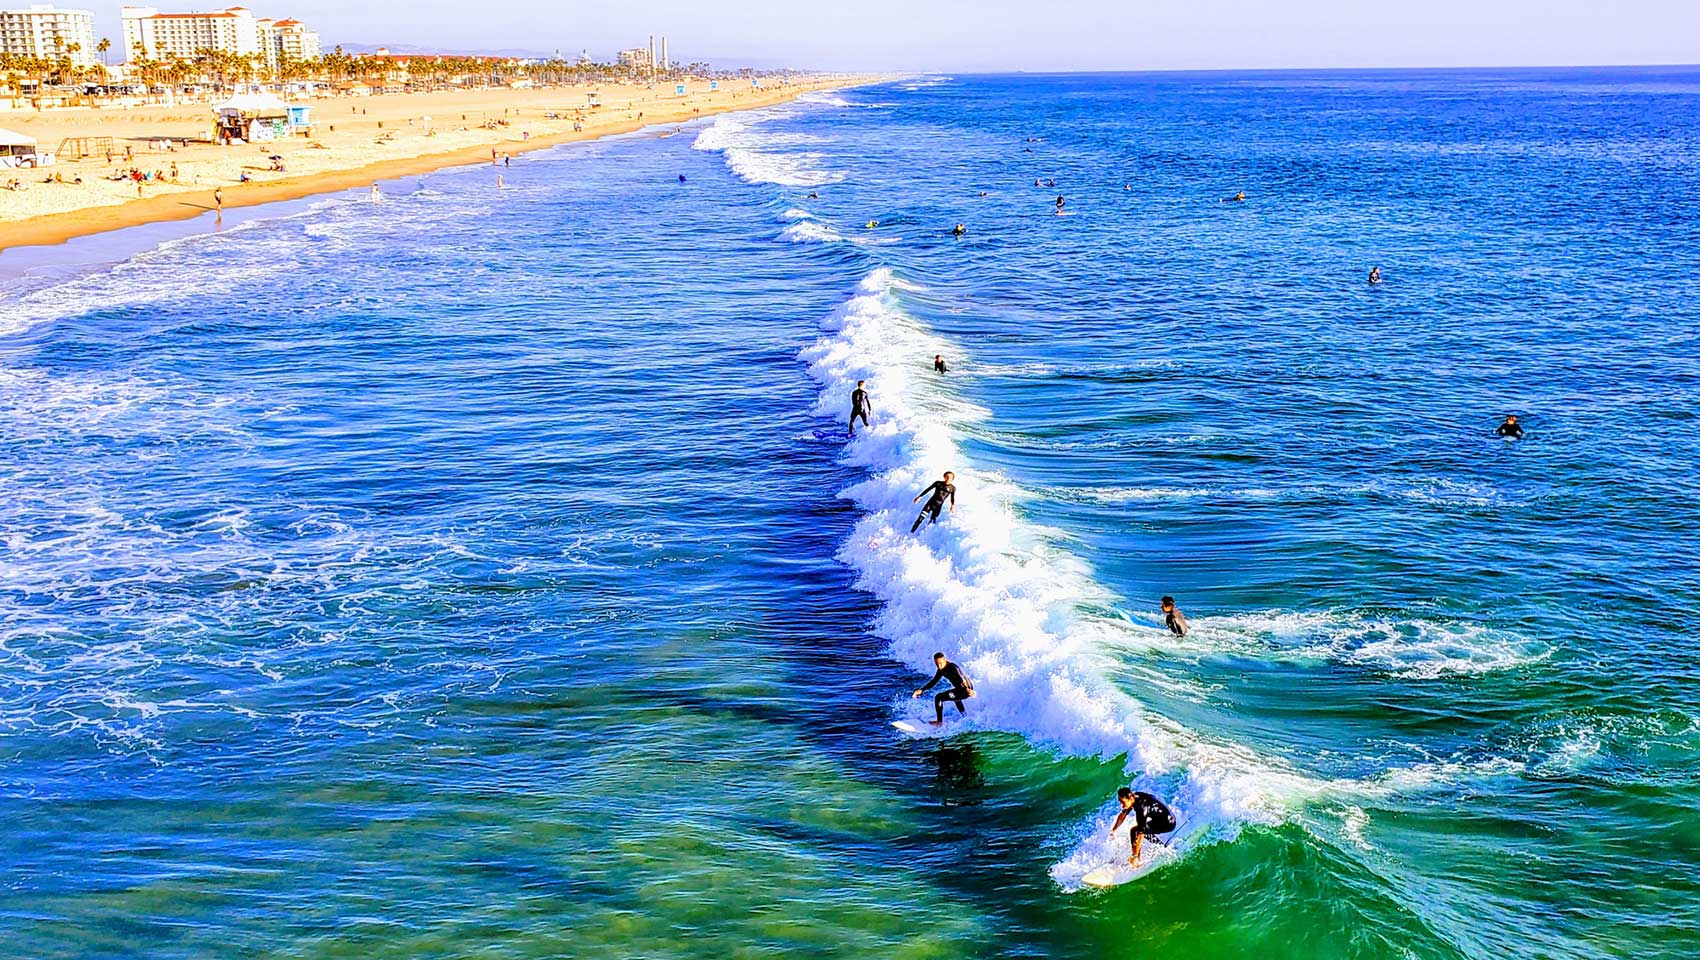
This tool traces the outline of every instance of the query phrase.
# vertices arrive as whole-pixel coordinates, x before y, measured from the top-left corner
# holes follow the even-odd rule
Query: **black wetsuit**
[[[851,399],[851,410],[849,426],[850,434],[854,435],[854,424],[859,417],[866,428],[869,424],[869,414],[871,407],[867,392],[859,387],[853,391]]]
[[[1172,813],[1160,799],[1153,795],[1145,792],[1135,792],[1133,805],[1129,812],[1134,819],[1134,823],[1130,831],[1130,837],[1136,838],[1141,835],[1154,836],[1176,830],[1177,824]]]
[[[944,680],[950,684],[950,689],[938,694],[934,697],[937,719],[942,724],[944,703],[953,701],[959,713],[965,714],[964,700],[971,695],[972,686],[957,664],[948,661],[943,667],[938,669],[930,681],[921,690],[925,692]]]
[[[947,501],[954,509],[955,501],[955,489],[953,484],[947,483],[941,479],[928,487],[923,494],[931,494],[911,528],[911,533],[916,532],[925,521],[936,522]]]
[[[1165,623],[1168,629],[1176,636],[1185,636],[1189,628],[1185,616],[1176,608],[1165,613]]]
[[[1525,434],[1520,424],[1507,421],[1498,426],[1495,431],[1496,435],[1505,438],[1522,439]]]
[[[947,369],[945,361],[940,357],[935,359],[934,364],[934,370],[938,373],[946,373]]]

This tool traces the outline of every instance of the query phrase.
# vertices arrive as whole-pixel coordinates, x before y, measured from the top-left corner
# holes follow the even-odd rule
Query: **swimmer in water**
[[[1525,436],[1523,429],[1518,422],[1518,416],[1509,414],[1505,419],[1495,430],[1495,434],[1500,437],[1510,439],[1521,439]]]
[[[1034,186],[1039,187],[1043,186],[1043,182],[1039,179],[1037,177],[1034,181]]]
[[[1233,196],[1228,198],[1224,198],[1223,202],[1243,202],[1246,198],[1245,192],[1241,189]]]
[[[1368,277],[1368,282],[1372,285],[1378,284],[1382,282],[1382,276],[1379,267],[1375,266],[1370,270]]]
[[[912,699],[919,697],[943,680],[948,683],[950,689],[935,695],[936,719],[929,724],[940,727],[943,722],[943,711],[945,702],[953,702],[960,714],[966,714],[963,700],[975,696],[973,685],[958,666],[948,660],[941,651],[934,654],[935,674],[927,684],[913,692]]]
[[[943,359],[941,354],[936,354],[933,361],[933,368],[936,373],[942,374],[947,372],[947,368],[946,363]]]
[[[1166,627],[1176,636],[1185,636],[1190,628],[1184,615],[1178,608],[1172,596],[1163,596],[1160,601],[1160,609],[1164,614]]]
[[[879,226],[879,222],[876,220],[869,220],[866,225],[866,229],[874,229]]]
[[[952,235],[958,237],[965,235],[966,231],[965,225],[961,223],[957,223],[954,227],[951,232]]]
[[[920,502],[923,496],[929,498],[912,525],[910,533],[918,531],[923,522],[936,523],[947,501],[953,515],[956,506],[955,495],[956,491],[953,483],[954,473],[946,471],[941,480],[935,481],[919,494],[912,502]]]
[[[679,183],[686,183],[686,176],[680,173],[677,178]]]
[[[807,197],[807,199],[819,199],[818,192],[811,192]]]
[[[865,388],[865,381],[859,380],[856,387],[851,396],[851,408],[849,424],[849,436],[855,437],[854,424],[859,417],[866,428],[869,426],[869,416],[871,412],[871,403]]]

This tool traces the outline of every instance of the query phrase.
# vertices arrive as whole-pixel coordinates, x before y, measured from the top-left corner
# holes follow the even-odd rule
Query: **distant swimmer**
[[[1223,198],[1223,202],[1243,202],[1246,198],[1245,192],[1241,189],[1233,197]]]
[[[807,199],[819,199],[819,195],[818,192],[811,192],[807,197]]]
[[[851,408],[849,424],[849,436],[855,437],[854,425],[858,418],[862,421],[865,427],[870,426],[869,417],[871,410],[871,404],[868,394],[865,389],[865,381],[859,380],[856,387],[851,396]]]
[[[1047,182],[1047,186],[1051,188],[1056,187],[1056,182],[1055,178],[1050,178]]]
[[[936,354],[933,363],[933,368],[936,373],[944,373],[948,372],[946,363],[943,359],[941,354]]]
[[[1371,285],[1380,284],[1382,281],[1382,275],[1378,265],[1370,270],[1368,277],[1368,281]]]
[[[1160,601],[1160,607],[1165,617],[1165,625],[1175,636],[1185,636],[1190,628],[1183,613],[1178,609],[1172,596],[1163,596]]]
[[[1131,849],[1130,864],[1137,865],[1143,837],[1150,836],[1155,840],[1157,835],[1172,832],[1178,827],[1171,811],[1160,799],[1149,793],[1135,791],[1128,787],[1120,787],[1117,792],[1117,799],[1121,809],[1110,831],[1112,837],[1131,813],[1134,818],[1134,824],[1130,829]]]
[[[686,176],[680,173],[677,178],[679,183],[683,183],[687,182]]]
[[[1044,185],[1040,179],[1036,178],[1034,181],[1034,187],[1041,187]]]
[[[1494,431],[1497,436],[1508,439],[1523,439],[1524,431],[1518,422],[1518,416],[1509,414],[1505,419]]]
[[[943,680],[949,684],[950,689],[935,695],[936,718],[930,725],[941,726],[943,722],[943,711],[945,702],[954,702],[959,714],[965,714],[964,700],[976,695],[971,680],[965,676],[959,666],[949,661],[941,651],[933,655],[936,671],[927,684],[913,692],[912,699],[919,697]]]
[[[942,479],[934,482],[912,501],[919,503],[923,497],[929,498],[912,525],[910,533],[915,533],[924,522],[936,523],[947,501],[953,514],[956,506],[956,492],[953,482],[955,473],[947,471],[943,475]]]
[[[879,226],[879,222],[876,220],[869,220],[866,225],[866,229],[874,229]]]
[[[989,196],[988,191],[983,191],[983,190],[979,192],[978,196],[982,198]]]
[[[966,231],[965,225],[961,223],[957,223],[954,227],[951,232],[952,235],[958,237],[965,235]]]

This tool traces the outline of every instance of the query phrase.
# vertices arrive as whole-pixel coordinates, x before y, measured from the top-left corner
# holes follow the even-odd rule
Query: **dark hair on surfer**
[[[932,655],[934,659],[945,659],[945,654],[942,652],[936,652]]]
[[[1165,595],[1160,600],[1160,604],[1165,605],[1174,605],[1175,601],[1173,597]]]
[[[1134,792],[1130,787],[1124,786],[1117,790],[1117,797],[1120,799],[1127,799],[1132,797]]]

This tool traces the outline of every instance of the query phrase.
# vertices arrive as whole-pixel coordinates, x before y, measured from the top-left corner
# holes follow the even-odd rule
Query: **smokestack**
[[[665,74],[670,66],[670,61],[668,55],[668,49],[667,38],[663,36],[661,42],[661,68]]]
[[[652,80],[655,75],[655,60],[656,52],[654,35],[650,35],[648,47],[649,69],[649,74]]]

